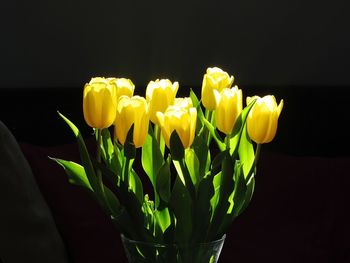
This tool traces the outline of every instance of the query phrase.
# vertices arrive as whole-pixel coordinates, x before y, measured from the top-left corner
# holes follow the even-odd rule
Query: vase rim
[[[145,245],[159,247],[166,247],[170,246],[183,247],[202,246],[213,245],[224,241],[226,237],[226,234],[225,234],[219,239],[207,242],[201,242],[193,244],[187,244],[169,243],[162,243],[150,242],[134,240],[127,237],[123,234],[120,235],[123,242],[125,241],[131,243],[142,245]]]

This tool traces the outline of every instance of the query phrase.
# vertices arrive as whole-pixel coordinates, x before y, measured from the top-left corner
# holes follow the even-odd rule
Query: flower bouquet
[[[273,95],[247,98],[247,106],[243,107],[242,90],[235,86],[231,88],[234,78],[218,68],[208,68],[203,80],[200,101],[192,90],[187,98],[175,98],[180,84],[163,79],[149,82],[145,97],[133,96],[134,86],[130,79],[118,78],[94,78],[84,87],[83,102],[83,110],[86,123],[93,128],[96,139],[96,158],[90,157],[79,129],[67,118],[59,113],[72,130],[77,140],[81,158],[81,164],[61,159],[53,159],[65,169],[71,183],[81,186],[90,191],[119,230],[129,262],[217,262],[229,226],[247,207],[253,195],[257,162],[261,144],[270,142],[275,136],[279,116],[283,106],[283,99],[278,106]],[[148,179],[152,188],[151,193],[144,193],[144,184]]]

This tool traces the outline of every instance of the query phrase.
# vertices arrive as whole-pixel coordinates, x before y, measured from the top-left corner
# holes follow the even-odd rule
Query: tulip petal
[[[278,115],[279,116],[283,108],[284,104],[284,103],[283,99],[282,99],[279,104],[277,109]]]

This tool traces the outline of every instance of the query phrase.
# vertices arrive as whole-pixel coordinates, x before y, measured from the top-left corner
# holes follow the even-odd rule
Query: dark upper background
[[[347,111],[347,91],[350,85],[350,42],[348,10],[349,5],[345,0],[325,1],[284,0],[218,1],[119,1],[115,0],[45,1],[8,0],[2,4],[0,22],[2,36],[0,42],[1,110],[0,117],[10,128],[19,140],[42,144],[58,144],[68,141],[72,138],[64,125],[57,117],[56,110],[60,110],[75,121],[82,128],[86,128],[81,115],[81,94],[84,83],[94,76],[130,77],[137,86],[137,93],[143,94],[148,81],[158,78],[167,78],[180,81],[180,94],[186,95],[190,86],[199,93],[202,77],[207,67],[218,66],[235,76],[237,84],[242,88],[245,95],[275,94],[278,99],[285,98],[285,108],[281,117],[279,131],[275,141],[266,148],[290,153],[328,155],[347,154],[348,143],[345,139],[348,133],[344,126],[348,122]]]
[[[1,78],[1,86],[22,87],[80,86],[93,75],[110,75],[130,77],[136,84],[143,85],[153,78],[164,77],[177,80],[184,85],[198,85],[201,81],[203,73],[208,66],[218,65],[235,75],[241,85],[272,85],[276,86],[297,85],[349,85],[350,43],[348,7],[345,0],[325,1],[284,0],[218,1],[199,0],[195,1],[163,1],[77,0],[43,1],[9,0],[2,4]]]

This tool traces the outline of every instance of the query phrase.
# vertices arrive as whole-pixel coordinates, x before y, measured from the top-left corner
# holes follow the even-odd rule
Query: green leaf
[[[79,164],[73,162],[55,158],[49,158],[55,161],[64,168],[65,171],[69,178],[69,182],[72,184],[79,185],[77,186],[82,186],[92,191],[94,191],[93,190],[86,175],[84,168]]]
[[[195,199],[196,191],[189,172],[184,160],[173,160],[173,163],[176,170],[178,174],[178,177],[185,186],[188,191],[188,192],[193,200]]]
[[[239,216],[245,209],[248,205],[251,199],[253,194],[255,181],[253,175],[246,185],[242,165],[241,163],[237,162],[235,169],[235,186],[234,191],[230,197],[230,201],[233,205],[229,209],[222,221],[222,224],[218,232],[222,235],[227,232],[228,228],[232,224],[233,220]]]
[[[224,151],[226,147],[225,143],[224,143],[220,137],[220,136],[215,128],[208,120],[203,117],[202,121],[209,131],[212,137],[213,137],[217,144],[220,151]],[[199,118],[201,118],[200,115]]]
[[[80,165],[76,163],[70,161],[66,161],[61,159],[50,158],[55,161],[62,166],[65,170],[69,178],[70,183],[77,185],[82,186],[92,191],[93,191],[86,175],[84,168]],[[118,199],[113,193],[110,189],[104,186],[105,198],[105,202],[99,202],[104,208],[108,214],[112,214],[115,217],[119,216],[122,208]]]
[[[152,130],[151,126],[150,124],[148,134],[145,142],[143,146],[142,147],[142,157],[141,155],[142,166],[145,172],[149,178],[152,184],[153,188],[156,188],[156,177],[158,173],[164,162],[163,156],[161,152],[160,148]]]
[[[185,151],[181,141],[180,138],[175,130],[173,131],[171,135],[170,140],[170,149],[171,157],[173,161],[175,167],[183,183],[185,184],[188,191],[192,199],[194,200],[195,196],[195,189],[193,181],[192,181],[190,173],[187,166],[186,165],[184,158]]]
[[[121,203],[125,208],[131,219],[130,224],[133,224],[134,231],[137,236],[139,240],[147,240],[151,241],[152,239],[151,234],[143,227],[145,223],[144,220],[144,216],[142,208],[143,203],[139,201],[139,199],[133,191],[129,191],[128,186],[121,180],[119,180],[119,184],[114,189]],[[101,170],[102,174],[109,178],[113,178],[113,172],[107,167],[101,164],[96,163],[96,167]]]
[[[222,175],[222,165],[224,161],[225,158],[227,158],[227,150],[224,151],[219,153],[215,156],[215,157],[211,165],[211,169],[210,172],[212,177],[213,175],[214,194],[210,201],[212,209],[214,212],[216,208],[219,201],[220,191],[220,185],[222,181],[221,177]]]
[[[94,169],[98,169],[102,172],[103,176],[107,178],[112,185],[117,187],[120,183],[121,177],[117,174],[115,170],[114,170],[110,167],[106,166],[101,163],[97,162],[96,160],[92,160],[93,166],[96,168]]]
[[[198,136],[196,136],[192,145],[192,147],[194,151],[199,162],[199,180],[200,180],[206,175],[209,170],[211,162],[211,159],[210,150],[206,142],[202,137]]]
[[[97,194],[100,194],[100,189],[98,181],[88,152],[85,143],[81,134],[79,130],[70,120],[60,113],[58,112],[59,116],[66,122],[73,132],[77,140],[79,148],[80,155],[83,167],[84,167],[87,177],[92,188]]]
[[[139,177],[133,169],[131,169],[131,171],[129,175],[129,187],[135,194],[140,203],[144,202],[143,201],[144,194],[143,193],[143,187],[142,182]]]
[[[210,173],[209,176],[203,178],[200,182],[198,186],[197,197],[194,207],[194,219],[195,225],[194,223],[193,238],[194,242],[199,242],[204,240],[212,215],[211,200],[215,193],[214,188],[213,181],[214,175],[213,177]]]
[[[169,161],[166,161],[159,170],[156,180],[156,191],[159,195],[159,196],[163,203],[168,204],[171,194],[171,174]]]
[[[154,205],[153,201],[149,200],[149,198],[147,194],[146,194],[143,202],[142,209],[144,216],[144,224],[145,228],[146,228],[152,232],[153,232],[154,226],[154,215],[153,217],[154,209]]]
[[[162,232],[163,234],[169,226],[170,226],[171,222],[170,216],[168,208],[165,208],[161,210],[157,210],[154,212],[155,220],[156,218],[156,223],[159,225]]]
[[[104,161],[108,164],[110,164],[110,162],[111,156],[114,151],[113,143],[111,142],[110,133],[108,129],[108,128],[101,130],[102,143],[101,146],[101,154]],[[95,133],[97,133],[96,130]]]
[[[245,196],[244,203],[241,208],[236,214],[236,217],[240,215],[248,206],[252,198],[254,192],[255,186],[255,179],[253,174],[248,182],[246,186],[246,191]]]
[[[255,165],[255,161],[254,163],[255,157],[254,148],[252,143],[247,133],[246,124],[243,129],[238,149],[239,158],[241,161],[243,165],[243,170],[245,178],[247,178],[249,174],[249,173],[253,168]]]
[[[246,182],[244,177],[243,166],[240,162],[236,162],[235,173],[235,185],[233,193],[233,204],[234,204],[232,213],[236,216],[238,215],[245,201],[246,193],[247,189]]]
[[[120,216],[121,213],[123,208],[120,203],[120,202],[116,196],[109,188],[104,185],[103,184],[104,189],[105,197],[107,204],[110,215],[111,213],[115,218],[119,216]]]
[[[129,159],[134,159],[136,154],[136,151],[135,146],[133,140],[133,135],[134,125],[132,125],[129,130],[124,144],[124,153],[126,158]]]
[[[184,158],[184,153],[185,153],[183,145],[179,136],[175,129],[171,134],[170,139],[170,149],[171,155],[173,160],[180,160]]]
[[[210,201],[212,211],[216,211],[215,210],[219,201],[220,191],[221,175],[221,171],[214,176],[213,182],[214,194]]]
[[[221,170],[223,162],[224,162],[225,158],[227,158],[227,152],[228,154],[227,150],[220,152],[217,154],[212,162],[211,167],[211,172],[216,171],[218,169],[220,169]]]
[[[103,129],[102,132],[102,139],[101,150],[103,158],[107,166],[111,168],[111,170],[115,171],[120,177],[122,173],[122,161],[120,157],[120,152],[118,148],[114,145],[111,138],[110,133],[108,129]]]
[[[227,212],[228,208],[230,207],[229,198],[234,188],[234,183],[233,179],[234,171],[234,164],[232,159],[227,149],[225,152],[225,156],[222,163],[221,183],[220,184],[219,200],[215,209],[211,224],[208,233],[208,240],[213,240],[219,238],[218,233],[221,223],[222,218],[224,217]]]
[[[188,244],[192,233],[192,201],[187,189],[178,176],[177,176],[175,181],[170,200],[169,207],[175,215],[176,221],[176,226],[174,235],[176,243],[184,244]]]
[[[199,182],[200,178],[199,173],[199,165],[200,167],[199,161],[193,149],[186,149],[185,152],[185,162],[192,180],[193,184],[195,185]]]
[[[251,109],[255,103],[256,100],[253,100],[251,103],[244,108],[239,116],[231,133],[230,146],[230,154],[233,155],[237,152],[239,143],[241,139],[241,136],[243,132],[246,122],[246,120]]]
[[[221,224],[219,228],[218,233],[219,236],[225,234],[228,228],[231,224],[232,222],[237,216],[243,205],[245,201],[245,197],[247,188],[245,182],[245,180],[242,168],[242,165],[238,160],[235,165],[235,172],[234,178],[235,182],[234,189],[231,195],[229,196],[229,200],[230,206],[227,211],[227,212],[222,219]]]

